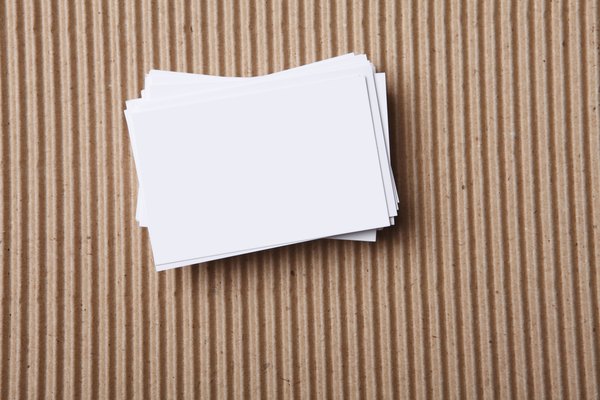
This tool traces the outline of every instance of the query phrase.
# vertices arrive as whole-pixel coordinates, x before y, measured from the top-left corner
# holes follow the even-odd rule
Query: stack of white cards
[[[397,214],[398,199],[390,162],[385,74],[377,73],[365,55],[349,54],[264,76],[246,78],[224,77],[153,70],[147,75],[140,99],[127,101],[126,116],[139,183],[136,217],[140,225],[148,228],[157,271],[323,238],[368,241],[375,241],[377,230],[392,225]]]

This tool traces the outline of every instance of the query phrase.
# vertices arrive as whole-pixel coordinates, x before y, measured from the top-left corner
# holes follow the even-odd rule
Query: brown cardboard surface
[[[272,398],[492,398],[597,398],[600,394],[600,214],[599,3],[595,1],[329,1],[137,1],[5,0],[0,6],[1,179],[0,398]],[[161,273],[154,272],[147,233],[135,225],[136,177],[123,116],[124,100],[136,96],[149,68],[231,75],[263,74],[351,51],[364,52],[388,76],[393,162],[402,203],[396,227],[382,232],[376,245],[324,240]]]

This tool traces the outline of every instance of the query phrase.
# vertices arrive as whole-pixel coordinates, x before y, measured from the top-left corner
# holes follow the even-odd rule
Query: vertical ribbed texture
[[[598,398],[600,394],[600,64],[599,37],[600,7],[597,1],[340,1],[129,1],[5,0],[0,6],[1,181],[0,364],[0,398],[39,398],[337,398]],[[134,223],[137,181],[122,111],[125,99],[137,96],[149,68],[250,77],[349,52],[365,52],[387,74],[392,160],[401,199],[397,227],[380,232],[377,244],[323,240],[161,273],[154,273],[148,234]]]

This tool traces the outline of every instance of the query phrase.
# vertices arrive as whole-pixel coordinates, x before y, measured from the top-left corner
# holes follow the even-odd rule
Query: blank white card
[[[141,227],[148,227],[157,270],[169,269],[321,238],[374,242],[378,230],[394,222],[398,207],[398,196],[392,174],[387,108],[385,74],[377,73],[365,55],[351,53],[267,75],[251,77],[227,77],[154,70],[147,73],[141,98],[127,101],[126,118],[139,180],[136,217]],[[384,207],[387,221],[377,212]],[[375,201],[383,195],[383,206]],[[146,191],[145,182],[152,186]]]
[[[390,225],[373,127],[365,78],[359,75],[203,102],[130,112],[127,117],[135,127],[139,181],[144,188],[154,258],[157,265],[269,246],[274,246],[351,232],[384,227]]]

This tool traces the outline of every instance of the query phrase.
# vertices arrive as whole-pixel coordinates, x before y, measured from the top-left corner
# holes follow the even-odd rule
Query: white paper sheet
[[[219,81],[221,89],[202,90],[202,86],[197,86],[194,92],[190,91],[190,85],[185,86],[188,90],[187,95],[175,95],[181,93],[181,88],[173,85],[157,84],[156,80],[153,86],[149,85],[144,94],[145,100],[136,100],[128,102],[128,107],[134,109],[143,106],[164,104],[178,104],[212,96],[259,90],[265,87],[265,83],[280,85],[285,81],[289,82],[290,77],[309,79],[317,79],[329,76],[334,76],[361,71],[374,83],[370,63],[363,57],[356,56],[352,58],[343,56],[335,58],[342,62],[334,63],[330,60],[323,61],[298,68],[266,76],[251,78],[246,80],[234,78],[223,90],[223,83],[227,82],[227,78],[204,76],[201,80],[205,84],[215,79]],[[388,176],[390,185],[385,185],[389,208],[392,203],[394,208],[390,213],[392,217],[397,215],[397,193],[392,176],[389,158],[389,135],[387,124],[383,125],[381,121],[384,117],[387,122],[387,115],[379,115],[379,108],[376,101],[385,100],[385,91],[381,89],[376,92],[371,87],[371,106],[378,108],[372,113],[375,127],[379,121],[382,132],[377,131],[378,151],[384,151],[384,155],[381,159],[383,180]],[[167,73],[158,75],[172,79],[177,76],[180,80],[184,77],[189,81],[203,76],[188,74]],[[138,218],[143,226],[145,223],[143,204],[143,191],[140,191],[138,213]],[[318,64],[322,65],[318,68],[319,74],[309,74]],[[385,87],[385,80],[379,85]],[[161,89],[157,97],[157,87]]]
[[[364,80],[360,82],[360,77],[354,76],[301,86],[295,89],[275,90],[265,96],[265,92],[201,103],[182,104],[169,108],[161,106],[151,110],[146,109],[142,111],[128,110],[128,119],[136,129],[135,139],[137,150],[136,161],[141,165],[140,182],[145,191],[150,220],[150,230],[157,267],[186,260],[214,256],[246,249],[284,244],[301,240],[309,240],[334,234],[381,227],[389,225],[387,202],[383,185],[373,184],[372,173],[377,172],[383,181],[369,106],[369,99]],[[244,179],[226,188],[219,186],[223,180],[213,180],[209,174],[203,175],[202,185],[189,185],[191,177],[179,176],[175,172],[185,175],[186,168],[194,169],[194,165],[209,170],[217,165],[226,169],[222,161],[207,154],[181,154],[174,151],[174,147],[187,149],[182,153],[216,143],[224,147],[224,139],[230,146],[232,138],[236,139],[232,152],[242,144],[246,152],[250,148],[266,160],[287,163],[289,157],[262,153],[250,135],[243,136],[243,132],[233,132],[235,126],[228,126],[223,134],[222,121],[231,122],[221,110],[228,109],[234,116],[244,115],[248,119],[240,121],[257,123],[259,117],[262,123],[275,113],[278,124],[269,127],[274,131],[265,134],[274,143],[282,139],[281,126],[287,122],[286,133],[289,128],[289,121],[294,119],[293,109],[279,109],[279,103],[273,101],[273,95],[276,91],[280,96],[279,101],[288,104],[296,104],[298,108],[308,107],[318,116],[321,109],[347,116],[342,130],[339,126],[332,126],[326,114],[321,113],[321,120],[297,118],[295,126],[299,125],[306,137],[295,142],[296,148],[309,149],[307,142],[312,146],[327,147],[316,152],[320,156],[308,163],[315,181],[307,193],[319,193],[319,188],[329,194],[328,201],[316,202],[312,205],[322,211],[327,208],[325,215],[300,215],[290,214],[278,221],[269,220],[267,225],[275,230],[267,233],[261,227],[260,232],[237,232],[226,241],[218,239],[220,230],[227,232],[243,226],[242,230],[257,229],[247,222],[232,225],[235,218],[245,218],[265,227],[262,220],[258,221],[247,208],[251,205],[258,206],[256,202],[248,204],[248,197],[240,206],[239,194],[245,188],[249,194],[257,188],[273,191],[273,187],[251,175],[245,178],[254,177],[252,185],[244,186]],[[371,135],[369,139],[375,147],[369,158],[371,164],[365,162],[364,151],[353,153],[346,147],[343,155],[344,165],[328,166],[324,151],[335,152],[335,145],[351,146],[360,143],[366,145],[365,128]],[[284,204],[271,200],[270,208],[284,207],[288,211],[297,209],[305,211],[311,207],[301,208],[311,199],[302,196],[303,191],[295,192],[287,181],[288,177],[280,183],[297,196],[279,198]],[[220,203],[231,201],[231,204],[220,204],[233,210],[235,217],[225,214],[221,208],[218,219],[205,214],[220,205],[209,202],[206,193],[219,193],[219,189],[226,191],[229,196],[219,196]],[[247,98],[254,96],[278,111],[258,109],[248,105]],[[336,187],[335,192],[324,183],[322,176],[324,171],[334,174],[336,179],[327,183]],[[262,163],[248,163],[254,173],[261,172],[272,179],[268,169],[260,170]],[[373,188],[356,190],[356,179],[366,184],[370,183]],[[362,200],[365,212],[357,217],[350,211],[353,207],[358,210]],[[171,243],[168,237],[179,231],[180,243]],[[197,126],[209,126],[211,133],[207,135],[197,131]],[[282,168],[293,176],[303,176],[286,163],[288,168]],[[169,193],[169,188],[180,187],[188,181],[181,193]],[[325,96],[313,96],[324,87],[330,89]],[[295,229],[291,233],[285,230],[290,218]],[[195,204],[191,197],[200,197],[205,202],[201,205]],[[384,206],[375,206],[374,201],[378,194]],[[215,138],[214,130],[219,130],[226,138]],[[169,212],[177,214],[178,218],[169,218]],[[228,171],[230,179],[236,178],[232,171]],[[361,126],[361,131],[351,132],[357,126]],[[191,214],[184,217],[182,209]],[[243,151],[236,156],[248,156]],[[240,97],[246,97],[246,102],[241,102]],[[357,159],[348,158],[352,153]],[[238,208],[247,209],[244,214]],[[320,141],[315,132],[321,134]],[[349,213],[342,219],[343,212]],[[296,94],[291,97],[290,90]],[[168,127],[165,121],[171,121]],[[317,160],[319,165],[312,165]],[[235,112],[230,111],[233,105]],[[241,123],[235,120],[230,123]],[[307,220],[314,222],[308,225]],[[362,101],[358,93],[362,93]],[[263,209],[259,215],[267,211]],[[173,225],[172,220],[178,221]],[[338,93],[332,94],[335,89]]]

